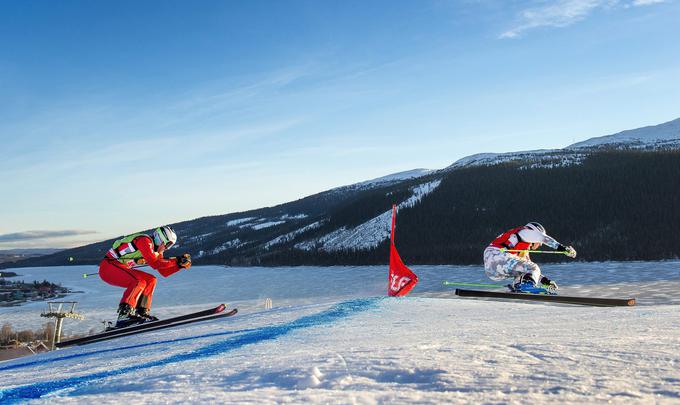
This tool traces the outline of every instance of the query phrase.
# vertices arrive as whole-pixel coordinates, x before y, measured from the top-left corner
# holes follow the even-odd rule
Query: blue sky
[[[340,1],[252,1],[180,2],[0,1],[0,136],[3,195],[0,199],[0,248],[71,247],[168,223],[283,203],[327,189],[414,168],[442,168],[469,154],[562,147],[584,139],[680,118],[680,3],[673,0],[608,0],[506,1],[502,0]]]

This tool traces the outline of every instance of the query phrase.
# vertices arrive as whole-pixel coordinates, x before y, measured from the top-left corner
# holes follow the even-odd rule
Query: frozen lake
[[[266,298],[271,298],[275,306],[299,305],[337,301],[351,297],[362,297],[384,295],[387,277],[385,267],[325,267],[261,268],[234,268],[218,266],[197,266],[164,278],[148,267],[144,270],[157,276],[158,282],[154,296],[153,312],[164,318],[221,303],[237,306],[242,312],[251,310],[262,309]],[[96,277],[83,278],[83,273],[97,272],[97,266],[75,266],[71,267],[29,268],[12,270],[22,275],[11,279],[29,281],[46,279],[79,292],[61,299],[78,301],[77,309],[86,315],[86,321],[65,321],[66,330],[79,332],[101,327],[101,321],[114,318],[123,289],[108,285]],[[42,302],[33,302],[22,306],[0,308],[0,320],[18,325],[39,326],[45,319],[38,316],[46,304]]]
[[[637,307],[602,308],[526,302],[489,301],[458,298],[441,281],[487,282],[480,266],[413,266],[421,281],[408,298],[386,298],[387,266],[361,267],[230,268],[211,266],[198,267],[160,281],[155,300],[155,312],[164,317],[223,302],[239,308],[238,316],[37,355],[0,363],[0,402],[118,403],[122,402],[177,403],[198,402],[221,403],[527,403],[680,403],[680,261],[661,262],[577,263],[542,266],[545,273],[559,282],[561,294],[591,296],[637,298]],[[65,320],[65,329],[69,332],[99,327],[100,320],[113,317],[122,289],[111,287],[95,278],[82,279],[82,273],[95,271],[95,266],[17,269],[27,281],[47,279],[84,292],[72,295],[87,318],[81,322]],[[38,316],[45,303],[32,303],[26,306],[0,309],[1,321],[23,326],[45,322]],[[264,298],[272,298],[274,309],[264,310]]]
[[[244,268],[215,266],[196,266],[165,279],[149,267],[142,268],[158,277],[153,310],[163,318],[215,304],[224,303],[238,307],[243,311],[262,309],[266,298],[271,298],[275,306],[284,306],[334,302],[345,299],[386,295],[387,266],[368,266]],[[680,261],[658,262],[618,262],[551,264],[542,265],[543,272],[559,283],[560,294],[607,297],[636,298],[639,305],[680,304]],[[83,279],[83,273],[92,273],[98,270],[97,266],[71,266],[67,267],[26,268],[11,270],[21,275],[10,280],[40,281],[44,279],[60,284],[80,293],[72,294],[62,300],[78,301],[78,310],[86,315],[85,321],[65,321],[65,332],[77,333],[101,328],[101,322],[114,317],[123,289],[107,285],[96,276]],[[479,282],[490,282],[484,274],[481,266],[412,266],[413,271],[419,276],[420,281],[410,296],[453,298],[454,287],[442,285],[442,281]],[[9,322],[19,328],[36,328],[46,321],[38,315],[46,306],[45,302],[33,302],[16,307],[0,307],[0,323]]]

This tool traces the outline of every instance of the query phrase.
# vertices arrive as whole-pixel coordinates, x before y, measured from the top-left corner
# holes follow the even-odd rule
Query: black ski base
[[[539,301],[560,303],[593,306],[636,306],[636,301],[634,298],[628,299],[595,298],[539,294],[520,293],[508,292],[486,291],[476,290],[456,289],[455,294],[462,297],[471,297],[494,298]]]
[[[55,346],[61,348],[76,345],[82,345],[140,333],[173,327],[201,321],[211,320],[235,315],[239,310],[233,309],[225,313],[226,305],[222,304],[212,309],[197,312],[166,319],[138,324],[123,328],[119,328],[110,330],[97,334],[56,343]]]

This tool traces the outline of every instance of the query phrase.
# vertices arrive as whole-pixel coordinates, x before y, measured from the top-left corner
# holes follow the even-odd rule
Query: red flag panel
[[[418,278],[416,274],[411,271],[403,262],[398,253],[394,244],[391,244],[390,253],[390,261],[388,283],[388,296],[404,296],[408,294],[418,282]]]
[[[396,205],[393,205],[392,210],[392,221],[390,242],[390,259],[388,281],[388,296],[404,296],[408,294],[418,282],[418,277],[404,264],[397,251],[394,243],[395,237],[396,209]]]

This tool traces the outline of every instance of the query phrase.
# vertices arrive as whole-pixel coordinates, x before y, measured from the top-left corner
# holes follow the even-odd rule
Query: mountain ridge
[[[680,143],[671,137],[648,136],[647,147],[640,147],[640,136],[632,137],[636,129],[605,137],[607,142],[595,142],[590,146],[493,154],[475,154],[459,160],[441,170],[415,169],[347,186],[338,187],[287,203],[236,213],[203,217],[172,224],[179,236],[179,242],[169,255],[180,249],[191,252],[198,263],[244,265],[377,263],[389,238],[388,211],[396,203],[406,215],[416,215],[436,233],[440,233],[445,217],[438,223],[430,223],[427,210],[441,210],[488,186],[487,172],[492,169],[496,177],[531,177],[542,183],[554,195],[563,195],[563,201],[572,198],[561,189],[568,186],[583,187],[567,178],[562,186],[544,181],[545,173],[562,176],[565,171],[577,176],[602,176],[610,169],[605,165],[617,165],[620,171],[630,165],[644,163],[639,169],[649,171],[657,164],[644,152],[673,160],[680,155],[676,151],[664,156],[668,150],[677,151]],[[40,257],[12,263],[19,266],[32,265],[96,264],[114,240],[109,240]],[[608,181],[618,191],[627,179],[610,174],[602,179],[605,187]],[[474,202],[468,201],[487,213],[488,199],[496,199],[493,193]],[[506,218],[498,217],[486,232],[494,235],[505,224]],[[440,201],[437,207],[426,208],[439,192],[450,195],[450,201]],[[679,119],[657,126],[641,128],[645,134],[650,134],[650,128],[666,129],[680,123]],[[661,187],[670,188],[658,177],[649,177],[641,187],[657,184]],[[467,188],[451,194],[449,184],[454,178]],[[414,255],[416,261],[427,262],[428,247],[421,247],[422,251]],[[549,210],[532,218],[553,219],[554,212]],[[465,253],[460,256],[461,263],[472,261],[473,254]],[[659,258],[666,258],[677,253],[671,251],[659,253]],[[622,139],[633,139],[631,147],[616,137],[622,133]],[[432,257],[450,260],[446,254],[432,253]],[[613,199],[613,195],[600,195],[599,200]],[[671,189],[666,197],[675,198],[677,193]],[[625,191],[620,190],[630,199],[637,199]],[[439,213],[430,211],[429,217],[437,217]],[[597,193],[595,185],[588,192]],[[588,194],[582,194],[580,198],[590,198]],[[460,179],[463,172],[469,179]],[[477,235],[477,245],[483,236]],[[480,211],[470,211],[471,216]]]
[[[680,118],[679,118],[656,125],[652,125],[629,130],[625,130],[614,134],[592,138],[567,146],[567,149],[571,149],[589,147],[626,143],[635,145],[661,143],[680,140]]]

